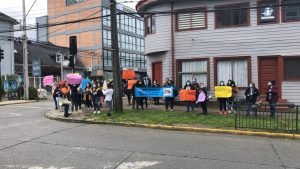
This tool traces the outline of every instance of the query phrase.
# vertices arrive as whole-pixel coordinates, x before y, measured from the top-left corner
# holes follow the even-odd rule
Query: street
[[[166,169],[270,169],[300,169],[300,140],[277,139],[254,137],[188,132],[158,130],[102,125],[95,125],[68,123],[60,122],[49,120],[44,117],[44,113],[53,108],[53,103],[49,101],[44,101],[29,104],[2,106],[0,108],[0,169],[108,169],[112,168],[123,169],[141,169],[145,168]]]

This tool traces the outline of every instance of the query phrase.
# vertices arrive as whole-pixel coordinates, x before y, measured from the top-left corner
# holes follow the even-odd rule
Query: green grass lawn
[[[89,114],[84,118],[89,119],[93,119],[94,121],[111,122],[124,122],[128,123],[149,124],[156,124],[176,126],[181,126],[204,127],[223,128],[230,129],[234,129],[234,115],[230,115],[226,116],[214,114],[210,114],[206,116],[199,114],[189,112],[189,113],[177,111],[171,112],[165,112],[158,110],[143,110],[137,111],[129,110],[125,110],[124,113],[114,113],[110,118],[104,113],[99,115]]]

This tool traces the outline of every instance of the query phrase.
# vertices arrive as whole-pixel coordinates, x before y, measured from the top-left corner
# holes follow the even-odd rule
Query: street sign
[[[41,76],[41,63],[40,59],[33,59],[32,62],[32,72],[33,76],[38,76],[36,77]]]

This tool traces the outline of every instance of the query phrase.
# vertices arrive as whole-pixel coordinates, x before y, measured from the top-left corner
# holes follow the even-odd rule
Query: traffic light
[[[74,55],[70,55],[69,58],[69,67],[74,68]]]
[[[0,60],[4,59],[4,50],[0,48]]]
[[[77,53],[77,37],[75,36],[70,36],[69,39],[69,45],[70,55],[71,55],[75,56]]]

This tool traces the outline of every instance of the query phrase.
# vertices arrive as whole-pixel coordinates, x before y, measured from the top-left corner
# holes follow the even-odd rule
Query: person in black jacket
[[[246,116],[247,115],[248,117],[251,110],[251,108],[254,104],[255,105],[258,95],[259,97],[259,92],[255,85],[255,83],[251,82],[249,85],[249,86],[245,92],[246,100],[247,112]]]
[[[268,88],[265,94],[266,94],[266,101],[269,103],[271,114],[270,116],[273,117],[275,117],[276,110],[277,94],[277,90],[275,85],[275,81],[269,81],[268,84]]]
[[[59,102],[62,96],[62,94],[60,90],[60,86],[58,85],[56,85],[54,90],[53,91],[53,97],[55,104],[55,109],[57,110],[61,110],[61,108],[59,104]]]
[[[138,88],[142,88],[143,86],[142,81],[140,80],[138,80],[137,83],[134,84],[132,88],[133,100],[132,105],[132,109],[134,109],[135,105],[137,110],[139,109],[139,106],[143,107],[141,108],[144,109],[143,98],[141,97],[136,97],[135,93],[135,89]]]
[[[143,87],[146,88],[151,88],[151,81],[148,75],[146,75],[143,80],[142,83]],[[145,103],[146,109],[148,108],[148,97],[144,97],[142,98]]]
[[[187,108],[186,112],[189,112],[191,106],[192,112],[194,112],[194,110],[195,104],[194,104],[196,100],[193,101],[186,101],[186,108]],[[195,90],[194,86],[193,86],[189,80],[187,80],[185,86],[184,85],[184,90]]]
[[[159,88],[160,87],[159,83],[155,80],[153,82],[152,88]],[[154,103],[155,105],[159,105],[159,99],[161,98],[157,97],[152,98],[154,99]]]
[[[165,84],[164,83],[164,87],[168,88],[172,88],[173,90],[173,95],[174,93],[173,97],[165,97],[165,112],[168,111],[169,105],[171,109],[169,110],[172,112],[173,112],[174,106],[175,98],[178,94],[177,89],[176,91],[174,83],[171,79],[170,81],[167,77]]]
[[[102,90],[98,83],[94,83],[92,87],[92,93],[91,91],[93,104],[95,106],[93,106],[94,108],[94,114],[98,113],[99,115],[100,113],[100,97],[102,93]]]
[[[78,103],[77,92],[78,94],[77,88],[81,85],[79,84],[69,84],[69,85],[71,92],[71,101],[72,105],[71,109],[73,112],[75,107],[75,111],[78,111]]]

